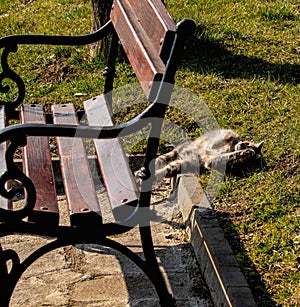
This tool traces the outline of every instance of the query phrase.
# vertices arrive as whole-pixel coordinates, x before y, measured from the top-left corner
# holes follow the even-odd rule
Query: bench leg
[[[144,226],[140,228],[140,232],[142,245],[145,258],[147,264],[147,268],[150,268],[148,275],[159,297],[161,306],[168,307],[176,306],[175,300],[171,294],[170,294],[166,284],[166,282],[160,270],[154,250],[154,249],[150,226]]]

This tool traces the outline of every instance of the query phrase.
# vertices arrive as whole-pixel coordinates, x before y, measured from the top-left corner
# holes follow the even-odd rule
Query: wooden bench
[[[178,62],[184,50],[186,38],[193,33],[195,26],[192,20],[183,20],[177,26],[160,0],[115,0],[112,7],[109,21],[97,31],[88,35],[76,36],[15,35],[0,38],[2,72],[0,74],[0,92],[9,92],[9,88],[1,84],[4,79],[10,79],[18,87],[18,96],[11,102],[3,103],[0,107],[0,170],[2,175],[0,179],[0,237],[16,233],[52,237],[56,239],[38,249],[21,263],[16,251],[0,249],[0,298],[1,306],[8,306],[13,291],[20,277],[30,264],[46,253],[58,247],[72,244],[93,243],[113,248],[126,256],[139,266],[153,284],[163,306],[174,306],[175,302],[168,290],[159,269],[155,255],[151,236],[149,211],[153,169],[150,163],[156,156],[162,122],[172,91]],[[25,94],[25,86],[21,78],[9,67],[8,54],[17,51],[17,47],[22,44],[65,45],[75,46],[93,43],[111,34],[111,45],[106,72],[105,93],[83,102],[86,125],[79,124],[83,112],[77,112],[72,104],[53,105],[50,113],[45,114],[43,107],[37,104],[25,105],[23,101]],[[150,105],[138,116],[124,124],[114,125],[111,118],[111,94],[115,72],[114,64],[118,53],[120,42]],[[138,191],[119,138],[137,131],[147,125],[151,125],[144,165],[144,174],[141,187]],[[93,140],[104,183],[115,220],[114,222],[105,222],[102,218],[101,210],[83,141],[84,138]],[[49,144],[49,137],[56,138],[62,175],[70,219],[70,225],[61,225]],[[110,236],[126,232],[137,225],[140,232],[144,257],[139,257],[130,249],[114,241]],[[14,199],[19,188],[14,185],[16,181],[24,190],[25,200],[21,207]],[[19,169],[14,161],[15,153],[20,146],[22,148],[23,170]],[[12,119],[19,120],[19,124],[7,125]]]

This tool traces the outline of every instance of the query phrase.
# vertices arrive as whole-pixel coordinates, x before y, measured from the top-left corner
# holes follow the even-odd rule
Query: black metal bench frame
[[[5,127],[0,130],[0,152],[3,156],[0,161],[6,169],[0,179],[1,202],[0,207],[0,237],[16,233],[57,238],[36,250],[21,263],[17,252],[10,249],[4,250],[0,247],[0,298],[1,306],[8,306],[13,291],[20,277],[29,266],[40,257],[57,248],[68,245],[94,243],[115,249],[133,261],[146,275],[154,286],[162,306],[174,306],[176,302],[168,290],[155,256],[150,227],[150,206],[153,166],[150,162],[156,157],[162,123],[173,89],[175,73],[187,39],[194,32],[195,24],[190,20],[183,20],[172,29],[164,29],[164,38],[154,34],[148,39],[146,32],[157,24],[173,28],[173,21],[160,0],[145,0],[141,1],[115,0],[111,14],[111,19],[101,28],[92,34],[81,36],[16,35],[0,38],[0,48],[2,49],[0,81],[0,91],[4,93],[9,92],[9,87],[2,85],[4,79],[10,79],[17,85],[18,95],[12,102],[2,103],[0,121],[4,122],[22,117],[22,123]],[[37,108],[36,121],[26,123],[26,111],[30,112],[30,106],[23,105],[20,112],[19,106],[23,103],[25,95],[25,86],[21,78],[9,67],[8,58],[10,53],[17,52],[18,46],[23,44],[66,45],[70,46],[91,44],[105,37],[111,33],[111,46],[105,75],[106,77],[104,95],[92,99],[105,100],[107,104],[106,111],[110,109],[111,99],[110,94],[115,76],[115,61],[118,53],[119,39],[122,44],[126,55],[131,63],[148,99],[151,104],[140,114],[128,122],[115,126],[111,124],[79,126],[73,122],[60,124],[60,120],[44,114],[45,122],[40,122],[39,114],[41,110]],[[59,214],[55,208],[51,211],[51,205],[47,204],[48,199],[37,200],[40,196],[29,174],[18,169],[14,160],[14,154],[18,147],[27,148],[28,143],[35,138],[62,137],[81,139],[113,140],[137,131],[147,125],[151,126],[143,169],[142,182],[136,201],[121,206],[112,204],[117,222],[103,223],[96,209],[92,207],[71,216],[71,226],[63,226],[58,223]],[[108,236],[124,233],[136,226],[139,228],[144,255],[143,259],[127,247],[113,240]],[[26,202],[23,208],[13,211],[9,204],[16,192],[13,188],[8,189],[8,182],[15,179],[21,182],[26,192]],[[134,34],[143,46],[132,46],[127,40],[135,40],[127,36]],[[133,32],[120,31],[124,26],[123,22],[127,23]],[[45,210],[36,207],[36,202],[45,202]],[[151,45],[162,45],[159,51],[153,51]],[[149,26],[141,26],[140,18],[144,18]],[[145,67],[139,63],[146,59]],[[136,54],[136,48],[143,50]],[[151,25],[151,20],[156,18],[155,22]],[[157,53],[161,59],[157,61]],[[148,67],[153,71],[147,72]],[[8,262],[12,264],[8,269]]]

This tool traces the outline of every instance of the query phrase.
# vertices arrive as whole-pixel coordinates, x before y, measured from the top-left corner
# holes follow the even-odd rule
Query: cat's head
[[[257,158],[261,157],[262,156],[262,152],[261,152],[264,142],[265,141],[263,141],[259,143],[254,143],[247,141],[240,141],[235,145],[235,149],[236,151],[248,149],[253,150],[255,153]]]

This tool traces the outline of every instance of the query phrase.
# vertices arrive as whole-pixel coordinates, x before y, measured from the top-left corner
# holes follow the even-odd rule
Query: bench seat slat
[[[50,225],[58,225],[59,221],[59,213],[54,176],[52,166],[48,137],[27,137],[27,144],[23,149],[24,162],[23,167],[25,173],[33,182],[35,186],[37,195],[36,203],[33,211],[28,220],[38,223]],[[20,115],[22,123],[45,123],[45,120],[43,110],[43,106],[34,104],[29,105],[23,105],[21,109]]]
[[[101,170],[108,195],[111,204],[112,210],[116,220],[123,220],[132,214],[138,202],[137,188],[131,171],[128,165],[128,160],[118,139],[94,140],[94,142]],[[84,106],[89,124],[93,126],[109,126],[113,125],[110,112],[104,95],[100,95],[84,102]]]
[[[82,139],[76,138],[58,137],[57,140],[60,157],[62,175],[70,213],[71,225],[76,226],[91,226],[102,222],[99,205],[91,172]],[[72,104],[66,104],[62,105],[53,105],[52,107],[54,123],[62,125],[65,124],[78,124],[78,122],[74,108]]]

